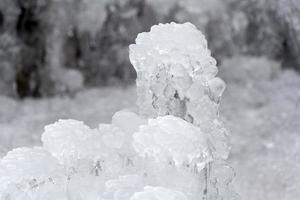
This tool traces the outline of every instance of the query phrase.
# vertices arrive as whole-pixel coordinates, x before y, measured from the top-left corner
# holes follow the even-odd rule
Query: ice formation
[[[137,79],[138,103],[140,114],[149,117],[154,117],[168,115],[176,116],[183,119],[200,128],[201,131],[207,134],[210,153],[214,160],[223,160],[227,159],[229,153],[228,136],[228,132],[220,120],[218,110],[220,99],[225,88],[225,83],[220,78],[216,77],[218,70],[216,65],[216,61],[212,56],[207,46],[207,42],[204,36],[195,26],[190,23],[181,24],[171,23],[169,24],[153,26],[149,32],[139,34],[136,40],[136,44],[130,45],[130,59],[137,72]],[[222,181],[218,181],[217,177],[209,176],[210,173],[220,167],[218,162],[211,162],[204,168],[207,183],[212,190],[203,192],[204,197],[214,199],[223,198],[219,188],[225,188],[229,186],[228,184],[220,185]],[[232,177],[226,177],[224,182],[229,183]]]
[[[124,110],[116,113],[112,118],[111,124],[99,124],[98,128],[91,129],[82,122],[74,120],[60,120],[53,124],[46,126],[42,137],[43,147],[17,149],[8,153],[0,162],[0,199],[59,199],[148,200],[194,200],[198,199],[213,200],[229,200],[236,199],[236,195],[229,188],[233,172],[226,162],[229,151],[229,146],[227,140],[227,131],[219,118],[218,108],[221,96],[225,88],[225,84],[220,78],[216,77],[218,71],[215,60],[210,54],[205,37],[190,23],[181,24],[172,23],[153,26],[150,32],[139,34],[136,40],[136,44],[130,45],[130,59],[138,75],[137,81],[138,99],[140,115],[133,112]]]
[[[135,149],[140,155],[145,156],[151,156],[158,159],[160,161],[164,161],[170,159],[169,161],[174,163],[176,166],[180,166],[184,164],[189,165],[193,164],[202,169],[201,166],[205,166],[211,159],[210,150],[209,152],[207,136],[197,127],[187,122],[180,118],[169,115],[163,117],[159,117],[155,119],[150,119],[147,125],[140,126],[140,131],[134,134],[134,140],[133,144]]]

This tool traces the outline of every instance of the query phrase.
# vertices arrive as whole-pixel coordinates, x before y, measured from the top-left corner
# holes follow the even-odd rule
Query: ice
[[[172,24],[162,24],[151,27],[151,32],[139,34],[136,40],[136,44],[130,46],[130,59],[137,72],[138,102],[139,107],[142,114],[152,114],[153,116],[160,115],[173,114],[177,116],[187,117],[188,113],[184,113],[184,107],[189,101],[185,98],[193,82],[198,81],[199,89],[205,89],[205,85],[207,81],[215,76],[217,72],[216,61],[210,56],[210,52],[207,48],[207,42],[201,32],[196,29],[196,27],[189,23],[181,24],[170,23]]]
[[[104,180],[102,176],[100,179],[100,177],[92,175],[84,175],[86,176],[75,174],[70,179],[66,184],[67,189],[68,190],[64,193],[67,194],[67,199],[89,200],[98,199],[100,198],[102,191],[103,186],[104,184]]]
[[[170,161],[175,163],[175,165],[180,166],[184,164],[187,165],[195,165],[199,167],[199,171],[203,169],[203,168],[211,159],[207,137],[208,136],[204,133],[197,127],[187,122],[180,118],[169,115],[163,117],[159,117],[155,119],[150,119],[147,125],[140,126],[140,131],[134,134],[134,146],[137,152],[143,156],[151,156],[155,158],[161,159],[162,162]]]
[[[141,114],[154,116],[171,114],[185,119],[197,125],[202,125],[202,128],[217,118],[217,106],[221,95],[225,87],[225,83],[216,77],[218,70],[216,66],[216,61],[211,55],[207,47],[207,42],[203,34],[199,31],[191,23],[179,24],[172,23],[157,25],[152,27],[150,32],[139,34],[136,40],[136,44],[130,46],[130,59],[137,72],[137,80],[138,102]]]
[[[11,151],[1,160],[1,167],[6,170],[6,174],[1,174],[1,178],[9,177],[11,182],[19,182],[28,179],[28,180],[35,179],[39,181],[45,179],[50,178],[60,171],[60,166],[55,158],[47,151],[40,147],[36,147],[32,149],[30,148],[18,148]]]
[[[40,187],[44,187],[45,184],[51,187],[55,184],[60,185],[61,177],[63,173],[63,169],[61,165],[59,165],[58,160],[54,157],[47,151],[40,147],[36,147],[34,148],[18,148],[11,151],[1,160],[0,165],[0,198],[15,193],[16,196],[21,195],[26,196],[26,191],[28,191],[28,195],[36,188]]]
[[[176,191],[161,187],[156,187],[146,186],[143,192],[139,192],[134,194],[130,199],[131,200],[188,200],[188,199],[182,192]]]
[[[112,124],[113,124],[121,128],[122,130],[128,134],[131,134],[137,131],[138,131],[140,125],[144,124],[148,121],[135,113],[130,111],[124,110],[123,110],[115,113],[112,118]]]
[[[103,135],[102,134],[102,139],[104,143],[107,147],[117,148],[118,149],[122,147],[124,143],[124,141],[125,133],[122,131],[117,127],[113,125],[109,124],[100,124],[99,126],[99,130]]]
[[[100,124],[99,129],[91,129],[82,122],[74,120],[61,120],[51,125],[46,126],[42,139],[45,149],[46,149],[59,159],[60,163],[64,165],[67,170],[67,174],[71,176],[75,173],[84,174],[92,173],[98,176],[100,174],[106,173],[107,175],[117,173],[122,169],[123,163],[123,156],[119,155],[118,151],[114,150],[123,147],[124,133],[119,128],[112,125],[104,124]]]
[[[108,123],[111,121],[111,116],[120,109],[129,108],[135,110],[134,104],[136,97],[135,88],[131,87],[125,88],[115,87],[111,86],[111,87],[85,90],[80,92],[73,97],[63,96],[59,96],[51,98],[37,99],[27,99],[20,101],[4,96],[0,96],[0,132],[5,133],[6,134],[0,134],[0,141],[1,145],[0,150],[0,156],[2,157],[11,149],[22,146],[35,145],[41,145],[41,135],[43,132],[45,126],[54,122],[58,119],[62,119],[71,118],[79,121],[83,121],[88,125],[94,128],[98,127],[99,122]]]
[[[219,102],[222,95],[225,89],[226,85],[224,81],[222,79],[218,78],[214,78],[208,81],[209,93],[210,98],[214,101],[218,103]]]
[[[219,117],[218,109],[221,96],[225,88],[225,84],[220,78],[216,77],[218,71],[215,60],[210,54],[205,37],[190,23],[181,24],[172,23],[153,26],[149,33],[142,33],[137,36],[136,43],[130,46],[130,58],[138,74],[137,80],[139,115],[131,111],[123,110],[116,113],[112,118],[111,123],[100,123],[98,128],[91,128],[79,120],[67,119],[61,119],[54,123],[46,126],[42,138],[43,146],[33,150],[29,149],[13,150],[1,161],[1,173],[12,172],[11,177],[4,176],[3,181],[10,182],[2,189],[7,194],[6,198],[13,198],[19,182],[29,179],[29,189],[21,192],[33,198],[41,197],[49,191],[56,190],[55,186],[61,185],[56,194],[61,198],[84,200],[88,199],[125,200],[146,199],[195,200],[199,198],[207,200],[232,199],[234,194],[230,190],[230,185],[233,175],[225,161],[230,150],[227,140],[228,132]]]
[[[101,136],[96,131],[91,129],[82,122],[74,120],[61,120],[51,125],[46,126],[45,131],[42,136],[43,147],[60,160],[60,162],[67,162],[84,158],[91,156],[89,150],[101,150],[101,142],[96,146],[90,146],[97,143],[91,143],[90,145],[86,146],[90,142],[92,142],[91,138],[92,139],[96,140],[98,135]]]
[[[155,120],[148,122],[148,126],[141,126],[139,134],[135,134],[135,147],[141,154],[148,155],[159,155],[159,157],[169,156],[174,159],[176,165],[185,161],[189,163],[193,158],[203,154],[206,156],[203,150],[207,148],[209,153],[212,157],[212,161],[208,165],[199,158],[198,163],[201,169],[207,170],[206,180],[211,190],[204,189],[203,198],[210,198],[211,195],[215,198],[226,198],[221,194],[217,191],[227,187],[219,183],[215,177],[209,177],[210,170],[216,170],[213,162],[226,160],[229,154],[230,146],[228,142],[228,131],[220,119],[218,109],[221,97],[225,89],[225,85],[224,81],[217,77],[218,69],[216,65],[216,61],[212,56],[207,46],[207,42],[204,36],[195,26],[190,23],[179,24],[173,23],[168,24],[161,24],[153,26],[149,32],[139,34],[136,40],[136,44],[130,45],[130,59],[137,72],[137,92],[138,98],[137,102],[141,115],[153,117],[171,115],[184,119],[191,125],[198,126],[199,130],[189,135],[184,129],[185,136],[179,134],[171,128],[176,127],[179,122],[170,123],[165,120],[160,124],[161,118],[156,119],[159,125],[154,124]],[[192,144],[191,140],[196,140],[197,136],[189,140],[188,136],[196,135],[196,132],[201,135],[201,133],[205,133],[209,145],[206,144],[200,147],[197,151]],[[204,144],[199,139],[197,144]],[[163,130],[159,135],[159,128]],[[195,152],[197,156],[189,153]],[[232,177],[228,177],[229,183]],[[190,132],[194,129],[189,128]],[[169,127],[165,125],[169,123]]]
[[[144,182],[142,177],[137,175],[131,174],[133,175],[127,175],[121,176],[117,179],[114,179],[106,181],[105,186],[105,190],[104,194],[105,198],[109,199],[118,200],[130,200],[131,197],[134,193],[142,190],[144,185]]]
[[[300,127],[298,122],[300,118],[298,111],[300,95],[299,91],[300,79],[299,74],[292,70],[280,70],[272,67],[274,62],[263,57],[264,63],[259,66],[265,68],[270,68],[275,70],[274,76],[269,76],[268,70],[259,69],[260,73],[268,73],[259,77],[268,77],[272,78],[260,78],[255,81],[248,78],[247,73],[253,74],[258,73],[247,69],[257,70],[256,66],[263,58],[249,57],[231,59],[231,65],[225,68],[222,62],[220,69],[220,76],[226,81],[227,85],[220,107],[220,111],[225,117],[231,131],[232,150],[228,160],[237,172],[233,183],[237,192],[241,195],[241,199],[250,200],[298,200],[300,183],[299,156],[299,135]],[[113,114],[122,108],[132,106],[135,100],[135,87],[128,87],[123,89],[114,87],[83,90],[72,98],[66,97],[60,97],[43,99],[18,101],[8,97],[0,96],[0,133],[0,157],[4,156],[8,150],[18,146],[31,146],[40,144],[40,135],[43,131],[43,126],[52,122],[59,118],[72,118],[83,121],[92,128],[97,128],[99,122],[104,123],[109,123]],[[150,178],[146,180],[148,185],[165,187],[180,190],[186,194],[197,194],[202,187],[202,179],[187,171],[179,170],[170,165],[157,167],[154,161],[152,165],[147,167],[147,173]],[[80,193],[84,195],[93,190],[102,193],[105,181],[102,176],[82,176],[76,179],[73,175],[72,182],[68,182],[70,187],[69,191],[77,191],[74,196]],[[62,187],[53,184],[39,189],[40,199],[63,199],[58,192]],[[228,181],[227,175],[231,177],[232,171],[226,167],[227,173],[217,173],[218,177]],[[137,116],[132,113],[120,118],[120,124],[113,123],[119,128],[119,124],[129,125],[126,116]],[[238,77],[239,74],[248,80],[235,81],[231,80],[232,76]],[[23,196],[18,198],[14,195],[12,199],[28,200]],[[251,81],[252,89],[244,87]],[[194,199],[198,200],[203,193],[199,193]],[[201,96],[201,91],[196,94]],[[210,172],[213,177],[215,172]],[[238,69],[239,73],[233,73]],[[224,76],[228,70],[228,76]],[[132,170],[129,174],[135,174]],[[119,178],[113,176],[113,180]],[[193,199],[188,195],[189,199]]]

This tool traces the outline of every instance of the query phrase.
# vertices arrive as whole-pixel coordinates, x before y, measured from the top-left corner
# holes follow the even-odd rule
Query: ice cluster
[[[216,77],[218,70],[216,61],[211,55],[211,53],[207,46],[207,42],[204,35],[191,23],[178,24],[174,23],[157,25],[152,27],[151,31],[139,34],[136,40],[136,44],[130,45],[130,60],[137,72],[137,90],[138,98],[137,102],[141,115],[149,117],[157,117],[159,116],[172,115],[183,119],[200,128],[199,134],[204,133],[208,139],[208,151],[213,160],[219,161],[226,160],[228,156],[230,148],[228,141],[228,132],[219,117],[218,109],[221,97],[226,85],[222,79]],[[223,181],[218,181],[213,177],[207,177],[208,185],[211,185],[212,191],[205,191],[208,197],[214,195],[216,196],[211,198],[223,198],[219,188],[225,188],[230,185],[218,185]],[[221,166],[215,162],[215,164],[209,164],[204,170],[208,174]],[[232,177],[223,177],[228,184]],[[183,145],[185,140],[179,139]],[[147,139],[145,143],[152,140]],[[200,140],[204,141],[203,136]],[[182,147],[187,148],[186,145]]]
[[[228,132],[219,118],[218,108],[221,96],[225,88],[225,83],[216,76],[218,72],[214,58],[210,54],[205,37],[191,23],[179,24],[171,23],[153,26],[150,32],[139,34],[136,40],[136,44],[130,45],[130,59],[138,75],[137,82],[139,114],[129,111],[119,111],[113,116],[111,124],[99,124],[98,128],[93,129],[76,120],[60,120],[53,124],[46,126],[42,138],[42,147],[16,149],[8,153],[0,162],[0,199],[12,199],[33,200],[37,199],[86,200],[194,200],[198,199],[215,200],[230,200],[238,198],[229,188],[234,171],[225,163],[230,150],[227,139]]]

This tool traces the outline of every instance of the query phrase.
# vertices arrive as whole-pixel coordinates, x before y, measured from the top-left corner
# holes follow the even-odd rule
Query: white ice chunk
[[[57,159],[53,157],[50,153],[39,147],[33,148],[18,148],[11,151],[1,160],[0,165],[0,192],[6,190],[9,185],[12,184],[19,185],[25,188],[31,188],[32,184],[37,185],[45,183],[43,182],[54,181],[58,177],[63,175],[62,165],[60,166]]]
[[[207,45],[207,42],[204,36],[195,26],[190,23],[178,24],[172,22],[167,24],[161,24],[153,26],[149,32],[140,33],[136,40],[136,44],[130,45],[130,60],[137,72],[137,88],[138,98],[137,103],[140,109],[141,114],[152,117],[167,115],[174,115],[182,118],[198,126],[210,126],[210,123],[217,118],[218,103],[225,88],[225,83],[219,78],[215,78],[218,72],[217,64],[216,60],[212,57]],[[196,105],[197,111],[193,112]]]
[[[101,137],[100,133],[96,130],[91,129],[82,122],[74,120],[60,120],[53,124],[49,125],[45,127],[45,131],[42,136],[43,147],[47,150],[53,155],[58,158],[61,163],[70,163],[75,162],[80,159],[91,159],[95,158],[100,157],[104,146]]]
[[[140,155],[145,156],[152,156],[156,158],[160,158],[164,160],[170,158],[174,161],[176,165],[180,165],[186,163],[190,164],[193,162],[198,165],[202,165],[210,160],[210,155],[208,146],[207,137],[200,129],[192,124],[187,122],[180,118],[169,115],[170,116],[165,116],[154,119],[149,119],[148,124],[141,126],[139,132],[134,134],[134,144],[135,149]]]

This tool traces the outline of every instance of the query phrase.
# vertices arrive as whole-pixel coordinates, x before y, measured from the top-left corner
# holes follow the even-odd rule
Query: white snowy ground
[[[277,73],[273,63],[263,59],[256,59],[238,58],[225,63],[221,75],[228,84],[221,106],[221,113],[224,117],[228,126],[232,131],[232,153],[229,161],[236,171],[237,175],[234,182],[236,190],[243,200],[299,200],[300,196],[300,76],[291,70]],[[65,97],[57,97],[48,99],[36,100],[29,99],[21,102],[6,97],[0,96],[0,157],[13,148],[20,146],[31,146],[40,144],[40,138],[44,125],[51,123],[60,118],[71,118],[81,120],[92,127],[96,127],[99,122],[109,122],[113,114],[120,109],[127,108],[135,110],[135,87],[124,88],[116,87],[86,90],[79,93],[73,98]]]

